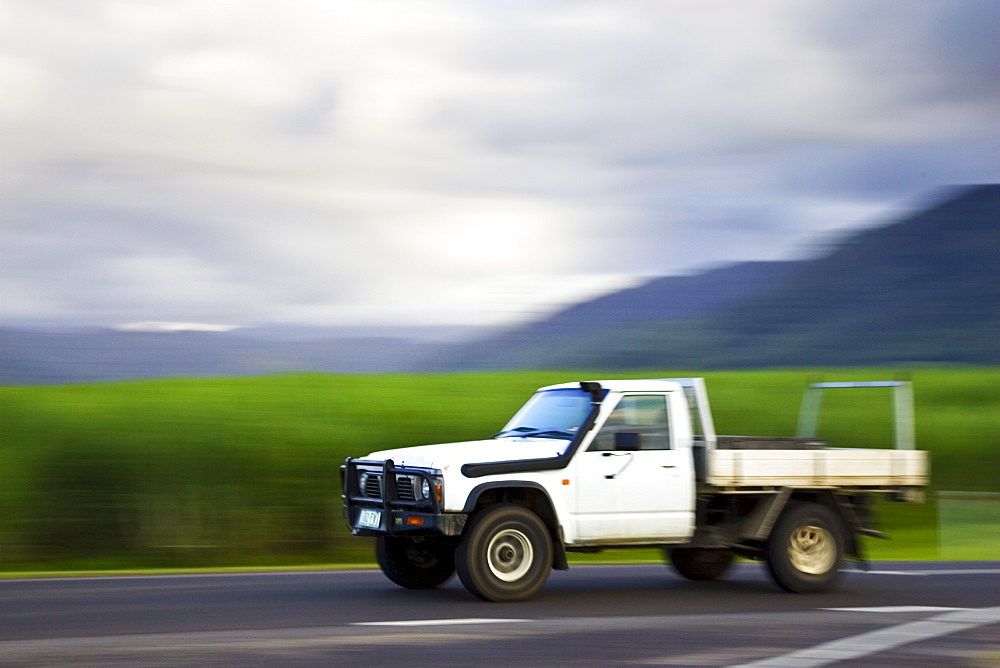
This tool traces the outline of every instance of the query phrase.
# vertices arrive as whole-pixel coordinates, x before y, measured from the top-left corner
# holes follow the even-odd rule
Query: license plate
[[[379,528],[381,517],[381,510],[361,509],[358,517],[357,526],[360,528]]]

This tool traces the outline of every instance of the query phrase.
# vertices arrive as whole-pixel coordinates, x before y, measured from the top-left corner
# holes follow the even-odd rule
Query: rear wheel
[[[827,589],[838,576],[846,540],[846,532],[841,521],[832,510],[820,504],[809,502],[790,506],[777,521],[765,551],[765,558],[772,577],[779,586],[789,592],[815,592]]]
[[[692,581],[709,581],[714,580],[723,574],[732,563],[734,555],[731,550],[723,548],[706,548],[676,547],[668,550],[672,565],[679,574]]]
[[[448,580],[455,571],[454,545],[441,540],[413,537],[378,536],[375,548],[377,561],[383,573],[394,583],[405,588],[414,589],[429,589],[434,588]]]
[[[456,551],[456,568],[463,585],[474,595],[481,599],[491,601],[510,601],[527,599],[535,595],[547,579],[552,565],[552,540],[547,527],[536,514],[520,506],[505,504],[488,510],[475,518]]]

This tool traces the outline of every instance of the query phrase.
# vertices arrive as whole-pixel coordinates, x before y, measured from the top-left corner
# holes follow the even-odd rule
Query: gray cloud
[[[105,325],[142,320],[254,324],[290,322],[317,324],[399,322],[488,324],[520,317],[646,276],[682,272],[722,261],[795,257],[834,232],[877,222],[947,184],[996,181],[1000,170],[1000,54],[993,44],[1000,22],[1000,6],[987,0],[948,1],[615,3],[610,1],[537,3],[451,2],[156,2],[105,0],[54,3],[23,0],[0,5],[0,235],[3,321],[54,319]]]

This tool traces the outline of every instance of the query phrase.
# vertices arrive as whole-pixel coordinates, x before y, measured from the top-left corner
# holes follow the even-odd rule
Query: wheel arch
[[[843,556],[846,552],[846,544],[837,534],[843,535],[843,521],[838,512],[820,501],[804,500],[800,502],[789,504],[779,518],[764,548],[764,558],[773,580],[783,590],[796,593],[820,592],[828,589],[838,577]]]
[[[739,540],[745,544],[761,545],[769,539],[769,535],[779,517],[785,514],[793,506],[804,503],[815,503],[830,509],[840,521],[844,542],[844,554],[859,561],[863,561],[860,541],[858,536],[864,529],[856,513],[851,510],[849,501],[835,489],[796,488],[786,487],[776,494],[760,498],[753,511],[743,519],[739,527]]]
[[[519,505],[535,513],[543,522],[551,535],[553,547],[553,559],[552,568],[559,570],[568,570],[568,564],[560,526],[555,507],[548,492],[544,486],[534,481],[494,481],[478,485],[469,493],[463,512],[471,516],[485,508],[504,503]]]

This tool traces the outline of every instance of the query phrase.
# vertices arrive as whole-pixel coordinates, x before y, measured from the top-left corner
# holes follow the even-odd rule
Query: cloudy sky
[[[538,316],[548,309],[653,276],[683,274],[728,261],[798,258],[851,229],[872,225],[932,199],[944,185],[1000,181],[1000,3],[993,0],[744,0],[580,1],[413,0],[0,0],[0,324],[57,323],[112,325],[151,321],[227,324],[494,324]]]

